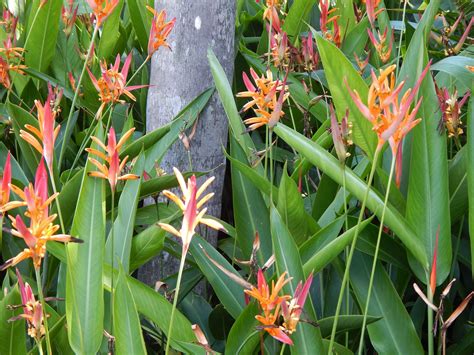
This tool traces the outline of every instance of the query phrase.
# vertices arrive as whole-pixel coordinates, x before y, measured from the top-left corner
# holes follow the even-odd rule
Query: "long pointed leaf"
[[[71,232],[73,236],[82,239],[84,244],[70,243],[67,247],[67,257],[68,261],[66,295],[66,312],[68,324],[68,335],[71,346],[76,353],[96,353],[102,341],[104,306],[102,278],[102,269],[105,239],[105,197],[104,180],[88,176],[88,172],[93,169],[93,165],[88,161],[84,170],[82,182]],[[100,138],[103,134],[101,129],[96,136]]]

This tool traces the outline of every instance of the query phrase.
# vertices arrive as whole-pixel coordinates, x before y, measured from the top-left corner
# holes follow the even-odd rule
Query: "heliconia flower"
[[[207,179],[198,190],[195,175],[191,176],[186,183],[181,173],[177,168],[172,168],[176,177],[182,192],[181,198],[169,190],[164,190],[163,194],[175,203],[183,212],[183,217],[181,229],[179,231],[171,225],[164,223],[159,223],[160,227],[166,231],[176,236],[181,238],[182,242],[183,253],[186,254],[192,239],[195,233],[195,229],[199,223],[204,224],[213,229],[217,230],[226,231],[223,225],[214,219],[206,218],[204,216],[207,211],[207,207],[200,210],[203,205],[214,196],[214,193],[209,193],[200,199],[201,196],[210,184],[214,181],[214,177]]]
[[[474,73],[474,66],[466,65],[465,68],[469,71],[473,73]]]
[[[442,118],[439,124],[440,133],[444,126],[445,126],[448,132],[448,137],[457,137],[463,134],[461,115],[461,110],[470,95],[470,91],[467,91],[463,98],[459,102],[457,98],[458,94],[456,89],[451,96],[447,88],[439,88],[436,84],[435,87],[439,103],[440,109],[442,113]]]
[[[3,43],[4,47],[0,49],[0,53],[4,53],[6,58],[9,60],[11,60],[15,58],[22,58],[24,50],[23,48],[19,47],[14,47],[11,37],[8,37]]]
[[[9,202],[10,196],[11,171],[11,154],[9,151],[8,153],[3,170],[2,181],[1,180],[0,191],[0,208],[2,208]]]
[[[332,103],[330,106],[331,133],[333,140],[335,149],[339,160],[343,163],[350,154],[347,150],[347,146],[349,146],[353,143],[350,137],[352,133],[352,123],[348,121],[348,110],[342,119],[339,125]]]
[[[378,39],[376,39],[371,29],[367,29],[370,40],[375,48],[378,55],[384,64],[390,59],[391,52],[393,47],[393,31],[392,36],[387,44],[388,26],[382,35],[377,30],[377,35]]]
[[[281,0],[266,0],[266,6],[263,15],[263,20],[267,19],[269,22],[272,17],[274,17],[272,18],[278,17],[278,12],[280,9],[283,1]],[[259,0],[255,1],[259,4]]]
[[[176,21],[176,17],[166,23],[166,17],[167,15],[165,10],[161,10],[159,13],[149,6],[146,8],[153,14],[153,18],[149,37],[148,46],[148,56],[150,57],[161,47],[166,47],[171,50],[171,48],[167,42],[167,38],[172,30]]]
[[[24,215],[30,218],[34,229],[45,219],[49,217],[48,209],[51,202],[55,199],[58,194],[53,194],[52,196],[48,196],[48,175],[44,163],[44,159],[41,160],[36,172],[34,185],[31,183],[22,190],[14,185],[10,184],[11,189],[22,201],[11,201],[2,207],[1,212],[5,212],[16,208],[26,206],[27,210]]]
[[[364,71],[369,62],[370,58],[370,51],[368,51],[367,56],[365,60],[361,60],[358,55],[354,52],[354,57],[358,67],[359,67],[359,72],[362,74]]]
[[[430,277],[430,286],[432,295],[434,295],[436,286],[437,272],[437,261],[438,249],[439,231],[440,227],[438,226],[437,232],[436,235],[435,244],[433,254]]]
[[[329,17],[329,16],[338,9],[336,8],[329,10],[330,1],[329,0],[320,0],[319,3],[320,13],[321,11],[320,18],[320,28],[323,35],[326,39],[334,43],[338,47],[340,47],[341,43],[340,28],[338,22],[339,16],[335,16]],[[333,24],[333,28],[332,33],[327,26],[332,22]]]
[[[375,10],[379,5],[381,0],[362,0],[362,3],[365,3],[366,5],[367,16],[372,27],[374,27],[375,20],[378,13],[377,11],[377,14]]]
[[[121,71],[119,71],[120,61],[120,55],[117,55],[114,65],[110,65],[110,69],[107,69],[107,64],[104,60],[101,64],[101,77],[97,80],[87,66],[87,68],[90,78],[94,86],[99,93],[99,99],[102,103],[96,115],[99,119],[106,104],[122,103],[126,102],[119,98],[123,95],[125,95],[134,101],[136,100],[130,91],[146,87],[149,85],[126,86],[127,79],[132,57],[132,52],[126,58]]]
[[[292,334],[296,329],[297,324],[299,323],[301,314],[309,292],[313,278],[312,272],[303,285],[301,281],[298,284],[294,294],[290,301],[282,301],[281,305],[282,309],[282,314],[284,321],[283,326],[287,333]]]
[[[24,319],[27,321],[28,331],[29,336],[38,340],[45,334],[45,329],[43,323],[43,316],[44,318],[42,307],[40,302],[35,299],[32,289],[28,283],[24,283],[22,278],[17,268],[16,272],[18,280],[22,304],[23,312],[24,313],[9,319],[9,322],[17,320]]]
[[[286,295],[281,297],[279,294],[283,287],[289,282],[290,282],[291,278],[286,279],[286,272],[283,273],[278,279],[276,283],[272,280],[271,291],[269,286],[261,269],[259,269],[257,275],[257,287],[253,287],[249,290],[244,290],[245,293],[250,296],[257,300],[264,313],[268,313],[274,310],[282,301],[289,300],[290,296]]]
[[[62,7],[61,14],[61,18],[63,22],[64,26],[63,30],[67,38],[68,37],[69,37],[74,27],[74,26],[77,16],[78,9],[79,5],[76,5],[75,9],[74,7],[74,0],[68,0],[68,7],[67,7],[63,5]]]
[[[470,32],[470,30],[474,22],[474,17],[471,17],[470,21],[463,34],[455,46],[451,48],[448,48],[445,52],[446,55],[454,55],[458,54],[461,50],[463,46],[463,45],[467,38]]]
[[[307,36],[301,38],[301,53],[303,58],[304,66],[304,70],[308,72],[312,72],[317,68],[319,60],[318,54],[316,48],[313,44],[312,32],[310,31]]]
[[[51,241],[64,242],[82,242],[78,239],[64,234],[54,234],[59,230],[59,226],[54,224],[57,214],[49,215],[49,206],[58,194],[48,195],[48,176],[42,159],[36,173],[34,187],[31,183],[22,190],[10,183],[11,190],[23,201],[12,201],[3,206],[1,210],[3,212],[19,207],[26,206],[27,210],[24,215],[30,219],[30,225],[28,228],[20,216],[9,216],[13,229],[10,231],[12,235],[23,239],[27,247],[16,256],[8,260],[0,267],[0,271],[17,264],[26,259],[31,258],[36,269],[40,268],[41,261],[45,254],[47,242]]]
[[[91,8],[96,18],[98,28],[100,26],[113,11],[118,4],[120,0],[87,0],[87,2]]]
[[[394,70],[395,72],[395,65],[390,66],[383,71],[382,69],[378,78],[374,71],[371,72],[372,78],[372,83],[369,89],[368,100],[368,106],[363,103],[357,92],[348,89],[351,96],[356,105],[364,116],[372,123],[374,130],[379,138],[378,149],[382,147],[384,143],[390,139],[390,144],[395,157],[397,151],[398,145],[403,138],[420,120],[413,120],[421,103],[421,99],[410,113],[409,109],[415,98],[423,79],[429,70],[430,64],[428,64],[417,81],[413,89],[408,89],[403,96],[399,103],[398,96],[404,85],[403,80],[398,87],[394,89],[395,81]]]
[[[18,73],[23,75],[24,74],[23,69],[24,69],[28,68],[24,65],[12,65],[7,62],[3,57],[0,57],[0,84],[4,86],[7,89],[11,89],[10,71],[14,71]]]
[[[290,51],[287,34],[283,31],[274,33],[276,34],[272,34],[270,38],[271,54],[272,61],[275,67],[285,69],[283,68],[287,68],[290,63]]]
[[[8,9],[4,9],[3,12],[2,16],[2,20],[0,22],[0,26],[1,24],[4,28],[5,32],[8,36],[9,37],[15,39],[16,33],[16,28],[18,21],[18,17],[14,16]]]
[[[50,171],[52,171],[54,156],[54,143],[60,131],[60,124],[55,127],[55,117],[56,115],[51,108],[51,102],[55,102],[54,94],[51,90],[44,105],[39,100],[35,100],[35,104],[38,112],[38,121],[39,129],[29,124],[25,125],[25,129],[30,131],[20,130],[20,136],[32,146],[41,154],[42,154]]]
[[[286,333],[284,328],[277,325],[276,323],[279,317],[280,303],[275,310],[275,312],[263,316],[261,315],[254,316],[262,325],[258,327],[270,334],[273,338],[279,341],[284,344],[293,345],[293,341],[291,339]]]
[[[244,120],[244,123],[250,125],[248,129],[250,130],[254,130],[264,125],[268,125],[272,129],[284,114],[282,110],[284,101],[288,98],[289,94],[287,91],[286,76],[282,83],[278,80],[273,82],[273,77],[271,72],[267,70],[267,76],[263,75],[259,77],[252,68],[250,71],[251,75],[255,82],[255,87],[248,78],[247,74],[243,73],[243,77],[244,83],[248,91],[241,92],[236,95],[238,97],[248,97],[253,99],[243,106],[243,112],[255,106],[254,111],[258,115]]]
[[[118,181],[135,179],[139,179],[139,176],[132,174],[128,174],[120,175],[124,168],[128,160],[128,156],[124,157],[120,162],[119,156],[121,148],[134,132],[135,128],[132,128],[125,133],[117,143],[115,131],[113,127],[111,127],[108,134],[107,146],[96,137],[92,136],[91,138],[105,153],[102,152],[94,148],[86,148],[86,151],[91,154],[95,155],[105,161],[101,163],[97,160],[89,156],[88,160],[100,170],[98,171],[89,172],[89,176],[101,178],[108,180],[111,190],[115,191],[116,186]]]

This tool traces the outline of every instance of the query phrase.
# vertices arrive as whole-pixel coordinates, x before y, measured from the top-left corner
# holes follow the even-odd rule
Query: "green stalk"
[[[371,294],[376,266],[380,245],[381,239],[384,223],[384,219],[389,196],[390,192],[391,184],[393,178],[393,174],[395,169],[396,156],[393,154],[391,165],[389,177],[386,191],[382,213],[377,239],[376,245],[370,278],[369,283],[367,299],[364,313],[360,339],[359,346],[358,354],[361,355],[363,349],[364,337],[367,320],[368,310],[370,302]]]
[[[76,88],[71,106],[67,120],[66,125],[65,132],[68,132],[70,127],[72,115],[73,115],[75,106],[79,93],[82,82],[86,69],[89,58],[92,51],[92,48],[99,29],[98,24],[94,28],[93,34],[90,43],[84,63]],[[66,147],[66,140],[64,139],[61,146],[60,155],[58,163],[58,170],[60,170]]]
[[[42,343],[41,340],[35,338],[39,354],[39,355],[43,355]]]
[[[342,173],[343,193],[343,200],[345,219],[345,231],[348,231],[349,228],[348,223],[348,212],[346,200],[346,176],[344,172],[345,166],[345,162],[341,162],[341,166],[343,174]],[[348,287],[346,290],[346,315],[349,315],[350,309],[350,292]],[[345,344],[347,348],[349,344],[349,332],[346,332],[345,337]],[[347,246],[345,249],[345,256],[346,260],[347,260],[349,252],[349,248]]]
[[[283,355],[285,351],[286,345],[287,344],[283,344],[281,347],[280,355]]]
[[[334,348],[335,335],[337,327],[339,315],[344,294],[345,287],[349,277],[350,266],[355,249],[356,244],[359,233],[360,225],[362,221],[366,204],[376,167],[379,156],[381,149],[378,147],[375,152],[371,170],[369,176],[366,191],[362,203],[357,223],[354,237],[352,241],[351,246],[348,257],[346,261],[346,267],[344,273],[336,309],[335,317],[331,333],[330,343],[329,345],[328,354],[332,354],[333,346]]]
[[[113,188],[111,191],[111,236],[110,234],[111,242],[111,262],[112,270],[111,275],[110,306],[110,335],[113,335],[114,323],[113,313],[114,301],[114,266],[115,262],[114,257],[114,223],[115,205],[114,207],[115,201],[115,191]]]
[[[169,354],[170,347],[170,343],[172,338],[172,334],[174,319],[174,315],[177,305],[177,303],[179,295],[181,280],[185,262],[186,256],[186,251],[184,250],[184,246],[183,246],[178,275],[176,288],[175,289],[173,304],[172,308],[170,321],[167,334],[167,342],[166,346],[165,355]]]
[[[428,355],[434,355],[434,336],[433,331],[434,327],[433,310],[429,307],[427,307],[428,317],[428,325],[427,323],[428,331]],[[433,296],[430,285],[430,278],[428,274],[427,276],[427,295],[429,302],[433,303]]]
[[[46,308],[46,304],[44,298],[41,281],[40,269],[35,267],[35,273],[38,291],[38,297],[39,297],[42,308],[43,316],[43,320],[45,331],[46,344],[47,348],[47,353],[48,355],[52,355],[52,351],[51,346],[49,332],[47,317]]]
[[[404,29],[401,29],[400,34],[398,49],[397,57],[396,76],[394,77],[398,78],[399,65],[399,61],[401,50],[402,41],[403,35],[405,31]],[[408,0],[404,0],[404,3],[402,15],[402,22],[405,27],[406,6],[407,7]]]

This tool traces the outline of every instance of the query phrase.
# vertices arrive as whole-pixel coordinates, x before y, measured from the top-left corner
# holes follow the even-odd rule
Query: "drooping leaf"
[[[297,151],[303,155],[312,163],[328,175],[335,181],[342,185],[342,167],[338,160],[328,152],[315,143],[298,133],[285,126],[279,124],[274,128],[274,132]],[[388,204],[385,214],[385,223],[400,239],[404,244],[409,252],[428,270],[428,258],[423,246],[417,239],[412,229],[408,224],[404,217],[402,216]],[[346,167],[344,170],[346,177],[346,186],[348,191],[359,200],[363,199],[367,186],[352,170]],[[372,189],[369,192],[367,200],[367,207],[378,216],[381,216],[383,203],[381,196]]]
[[[296,39],[309,15],[311,10],[316,2],[316,0],[295,0],[290,8],[290,9],[283,25],[283,30],[287,33],[290,38]]]
[[[124,4],[124,0],[120,0],[117,5],[113,11],[107,18],[104,23],[102,27],[101,35],[98,48],[98,54],[100,58],[106,59],[113,55],[115,46],[120,35],[119,30],[120,18],[122,10]]]
[[[149,31],[151,24],[151,12],[148,17],[146,7],[143,6],[143,2],[136,0],[126,0],[127,5],[132,23],[140,45],[143,51],[147,51]]]
[[[233,281],[208,258],[201,248],[215,261],[230,272],[240,277],[230,263],[212,246],[199,236],[195,235],[189,249],[201,271],[205,276],[207,280],[211,285],[217,296],[229,314],[236,320],[244,309],[244,294],[242,286]]]
[[[153,224],[132,239],[132,243],[130,253],[130,271],[133,271],[150,260],[155,256],[163,249],[166,232],[160,228],[158,224]]]

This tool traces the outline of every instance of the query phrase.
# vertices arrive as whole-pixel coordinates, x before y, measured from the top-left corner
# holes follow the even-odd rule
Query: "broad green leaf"
[[[150,132],[135,140],[127,145],[125,149],[121,152],[120,157],[122,158],[126,156],[132,157],[132,158],[136,156],[140,153],[142,149],[146,150],[151,147],[164,136],[168,133],[171,127],[172,123],[169,123]]]
[[[346,35],[353,29],[356,24],[356,19],[354,11],[354,7],[353,0],[336,0],[335,9],[336,7],[335,15],[339,15],[338,22],[341,28],[341,38],[343,38],[347,41]],[[360,32],[365,32],[364,30]]]
[[[120,35],[119,31],[120,17],[124,3],[124,0],[120,0],[115,8],[105,21],[102,27],[101,35],[98,48],[98,52],[99,58],[107,59],[114,54],[114,50],[117,42]]]
[[[439,238],[437,264],[437,284],[440,285],[450,273],[452,256],[451,247],[451,228],[449,204],[448,167],[446,137],[444,133],[440,135],[437,128],[441,116],[434,85],[431,75],[427,75],[420,88],[420,95],[424,98],[417,115],[423,119],[413,130],[413,141],[411,149],[411,156],[406,213],[407,220],[411,225],[417,239],[424,247],[426,255],[431,262],[435,249],[436,236],[439,230]],[[418,60],[409,72],[411,77],[419,77],[427,62],[427,54],[425,49],[424,57],[420,55]],[[411,267],[419,279],[427,283],[425,270],[418,266],[409,258]],[[419,47],[415,47],[418,53],[424,46],[424,41],[421,41]]]
[[[233,92],[226,75],[216,56],[210,48],[207,55],[215,85],[229,122],[229,128],[236,141],[240,146],[249,162],[251,159],[252,151],[255,151],[255,145],[247,132],[236,106]],[[260,169],[263,173],[263,169],[260,165]]]
[[[295,0],[292,4],[289,10],[283,25],[283,29],[288,35],[288,36],[294,40],[296,40],[304,24],[307,20],[311,10],[316,2],[315,0]]]
[[[374,278],[371,299],[368,310],[368,315],[383,318],[376,322],[367,326],[368,333],[370,337],[370,341],[378,354],[424,354],[424,351],[412,321],[402,301],[396,291],[389,277],[380,263],[378,262]],[[361,308],[365,307],[373,258],[356,251],[352,261],[350,282],[358,302]]]
[[[467,66],[474,66],[474,58],[459,55],[457,56],[451,56],[443,59],[434,64],[431,68],[432,71],[437,71],[448,74],[449,85],[455,87],[462,93],[472,88],[473,80],[473,75],[467,68]],[[436,76],[436,80],[439,86],[438,78],[440,80],[439,76]]]
[[[63,185],[57,198],[58,201],[61,208],[61,212],[65,226],[67,231],[71,223],[75,213],[76,209],[75,203],[70,203],[73,201],[77,201],[82,182],[83,174],[84,169],[80,169],[76,174]],[[53,213],[57,213],[57,205],[58,204],[54,203],[52,209]]]
[[[353,355],[354,353],[350,350],[344,346],[338,343],[334,343],[333,346],[333,352],[338,355]],[[329,349],[330,340],[326,339],[323,339],[324,354],[328,353]]]
[[[132,23],[140,45],[143,51],[147,51],[148,43],[148,39],[151,23],[150,19],[152,15],[147,16],[147,10],[144,5],[144,1],[134,0],[126,0],[127,5]]]
[[[67,261],[66,312],[68,324],[68,335],[71,346],[76,353],[97,353],[102,341],[104,309],[103,287],[102,282],[105,235],[105,197],[104,180],[97,178],[89,177],[87,173],[95,169],[91,163],[87,162],[84,172],[71,231],[71,235],[82,240],[83,244],[71,243],[67,244]],[[100,140],[103,136],[103,129],[98,129],[96,135]]]
[[[364,117],[355,104],[352,99],[345,84],[347,82],[351,90],[357,91],[363,101],[367,101],[368,89],[367,85],[356,70],[352,64],[336,46],[315,33],[316,40],[324,70],[337,113],[338,117],[342,117],[349,108],[349,119],[353,124],[353,141],[372,159],[378,139],[372,129],[370,122]]]
[[[364,52],[368,38],[367,28],[369,27],[369,22],[367,17],[364,17],[361,21],[356,24],[352,30],[348,32],[342,44],[341,50],[346,56],[352,60],[354,57],[354,53],[361,57]]]
[[[312,272],[316,273],[320,271],[339,255],[352,241],[355,235],[355,232],[357,227],[355,226],[344,233],[340,236],[329,243],[320,249],[314,251],[314,253],[303,265],[304,274],[308,275]],[[363,231],[364,228],[371,222],[372,218],[370,218],[360,223],[359,232]],[[302,245],[302,249],[304,248],[306,253],[306,248],[310,247],[306,243]],[[313,247],[318,244],[312,244]]]
[[[259,323],[254,316],[260,314],[260,310],[257,302],[254,301],[249,303],[241,313],[234,323],[227,339],[225,350],[225,354],[233,355],[240,354],[248,354],[252,353],[259,343],[260,340],[259,333],[256,329]]]
[[[117,207],[116,218],[113,222],[113,237],[114,235],[113,252],[112,250],[112,230],[109,234],[106,244],[106,252],[105,259],[108,264],[113,264],[115,269],[119,261],[125,272],[129,274],[130,254],[135,218],[139,200],[141,179],[144,170],[145,158],[143,153],[138,156],[138,158],[134,165],[131,173],[139,176],[139,179],[127,181],[121,194],[119,202]],[[113,261],[111,259],[113,253]]]
[[[35,173],[40,161],[40,154],[28,143],[24,139],[20,137],[20,130],[24,130],[26,123],[38,128],[38,121],[28,112],[22,108],[11,103],[7,103],[7,108],[8,112],[12,119],[14,134],[15,132],[15,137],[18,144],[22,153],[22,157],[24,158],[31,173],[33,174]]]
[[[277,208],[279,212],[295,241],[298,246],[308,238],[308,226],[306,222],[306,214],[304,206],[304,202],[296,184],[288,175],[285,166],[280,183],[278,198]]]
[[[348,331],[355,330],[359,331],[361,329],[363,321],[363,315],[340,315],[338,321],[337,325],[336,334]],[[323,318],[318,321],[319,326],[323,337],[330,337],[335,317],[326,317],[328,318]],[[372,324],[382,318],[376,317],[368,316],[366,320],[367,325]]]
[[[118,278],[114,293],[114,306],[113,304],[114,322],[115,349],[118,354],[147,354],[140,323],[133,295],[129,287],[124,269],[120,267]]]
[[[130,271],[133,271],[150,260],[155,256],[163,249],[166,232],[159,227],[158,224],[153,224],[132,239],[132,243],[130,253]]]
[[[48,0],[40,9],[39,7],[42,0],[34,0],[31,10],[27,30],[27,38],[25,38],[25,64],[44,73],[49,66],[56,52],[56,44],[59,31],[59,27],[61,12],[61,8],[63,4],[63,0]]]
[[[240,277],[238,273],[222,255],[212,246],[199,236],[195,235],[192,241],[189,249],[194,259],[209,283],[210,283],[218,298],[230,315],[236,320],[244,309],[244,294],[242,286],[233,281],[207,257],[204,251],[215,261],[230,272]]]
[[[274,132],[292,147],[339,184],[342,185],[342,168],[340,162],[328,152],[315,143],[300,134],[285,126],[279,124],[274,128]],[[406,247],[406,248],[427,270],[429,265],[426,251],[403,216],[400,214],[388,204],[385,214],[385,223],[400,239]],[[367,186],[351,169],[345,167],[344,171],[346,178],[346,185],[348,192],[361,201],[363,199]],[[382,212],[383,200],[381,196],[372,189],[369,192],[367,200],[367,207],[372,211],[380,218]]]
[[[141,282],[130,276],[126,276],[127,281],[130,291],[133,296],[136,308],[138,312],[152,321],[159,327],[162,332],[166,335],[168,331],[172,308],[172,304],[166,300],[166,298],[151,288]],[[194,342],[196,339],[191,327],[191,323],[186,318],[178,309],[175,314],[172,344],[174,346],[175,341]],[[104,265],[104,287],[110,289],[111,279],[110,281],[111,269],[109,265]],[[118,272],[114,270],[114,279],[118,278]]]
[[[277,274],[280,275],[287,271],[288,277],[292,277],[291,281],[285,285],[284,290],[285,294],[294,295],[298,282],[305,282],[305,276],[297,246],[277,209],[271,204],[271,233],[276,264]],[[320,329],[309,324],[300,322],[297,327],[296,332],[292,334],[292,339],[295,343],[291,348],[291,353],[298,354],[322,353],[323,349],[322,340]],[[304,306],[305,313],[311,321],[317,322],[316,314],[309,296]]]
[[[468,152],[467,145],[464,145],[449,162],[449,185],[450,205],[451,225],[456,222],[464,215],[468,208],[468,185],[467,181],[468,169]]]
[[[0,301],[0,354],[26,354],[25,323],[24,319],[11,322],[7,321],[11,318],[23,313],[22,307],[12,311],[7,308],[8,305],[19,305],[22,303],[19,290],[17,286],[14,286]]]
[[[468,191],[469,207],[468,211],[469,229],[470,242],[471,260],[471,271],[473,279],[474,277],[474,130],[471,128],[474,127],[474,100],[472,95],[469,100],[467,118],[467,138],[468,160],[467,169]]]
[[[272,255],[268,209],[259,190],[238,169],[234,165],[231,166],[232,186],[232,198],[234,213],[234,221],[237,235],[236,239],[246,259],[250,257],[255,234],[258,232],[261,243],[261,247],[259,253],[261,256],[259,261],[263,264]],[[229,135],[231,154],[235,160],[240,161],[243,165],[246,161],[246,157],[240,146],[235,140],[233,135]]]

